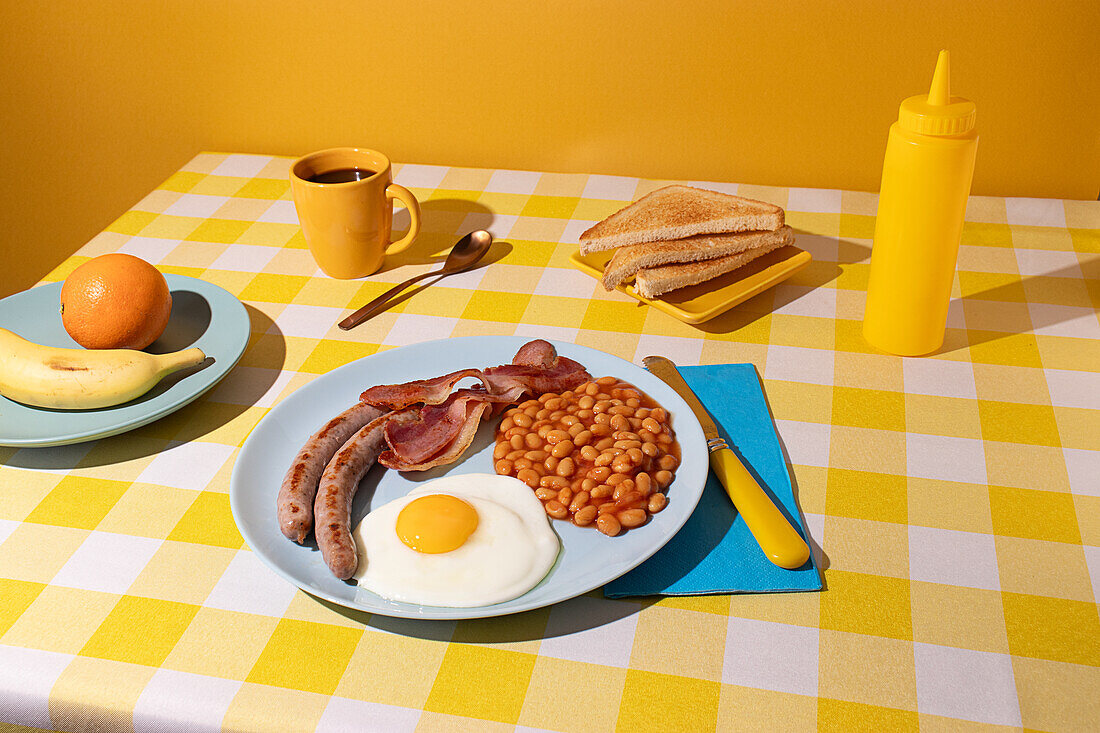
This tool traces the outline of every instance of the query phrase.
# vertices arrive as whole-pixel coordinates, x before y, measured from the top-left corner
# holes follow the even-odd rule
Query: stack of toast
[[[792,229],[784,224],[784,210],[776,205],[733,195],[681,185],[673,185],[656,190],[591,227],[579,237],[581,255],[608,250],[615,250],[602,279],[604,287],[610,291],[633,276],[636,291],[642,297],[653,298],[673,290],[707,281],[731,271],[764,254],[794,241]]]

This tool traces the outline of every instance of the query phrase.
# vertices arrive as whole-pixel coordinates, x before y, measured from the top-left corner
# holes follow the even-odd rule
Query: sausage
[[[336,577],[346,580],[352,577],[358,565],[357,548],[351,533],[351,513],[352,503],[360,481],[386,446],[384,427],[394,415],[388,412],[359,429],[335,454],[326,466],[320,480],[314,505],[314,514],[316,519],[315,536],[325,562]]]
[[[544,340],[538,339],[526,343],[519,349],[512,360],[512,364],[538,366],[549,368],[553,367],[557,357],[556,347]]]
[[[322,472],[334,455],[347,440],[360,429],[383,414],[383,410],[359,402],[332,419],[311,436],[295,457],[283,480],[277,499],[277,516],[280,529],[287,538],[302,543],[313,527],[313,504]]]

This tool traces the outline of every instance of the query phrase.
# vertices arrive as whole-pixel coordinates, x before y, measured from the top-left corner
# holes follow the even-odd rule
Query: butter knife
[[[660,356],[648,356],[642,359],[647,369],[666,383],[690,406],[701,426],[708,446],[710,465],[765,555],[773,564],[786,569],[796,569],[805,564],[809,557],[809,548],[804,540],[721,437],[713,419],[670,360]]]

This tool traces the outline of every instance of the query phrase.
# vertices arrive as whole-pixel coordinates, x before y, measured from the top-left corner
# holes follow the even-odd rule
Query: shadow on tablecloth
[[[483,643],[511,643],[527,641],[543,641],[585,632],[602,627],[626,628],[635,625],[632,617],[661,599],[657,597],[613,600],[604,598],[601,589],[597,588],[587,594],[539,609],[498,617],[462,620],[424,620],[389,617],[346,608],[317,597],[310,597],[327,609],[361,625],[365,628],[428,640],[478,644]]]
[[[245,303],[250,320],[249,342],[239,362],[220,383],[190,404],[149,424],[121,434],[96,441],[56,447],[17,450],[4,461],[4,465],[31,470],[62,471],[118,464],[151,456],[163,450],[167,439],[177,443],[197,440],[226,426],[243,415],[273,386],[284,365],[286,353],[285,339],[275,323],[263,312]]]
[[[459,199],[431,199],[420,203],[421,213],[421,230],[413,244],[403,251],[386,257],[380,272],[384,273],[407,265],[442,264],[453,245],[468,232],[484,228],[499,237],[507,233],[494,230],[494,223],[499,217],[482,203]],[[402,237],[408,231],[410,219],[407,210],[401,209],[394,214],[393,235],[395,239]],[[506,250],[499,243],[495,243],[482,261],[482,266],[498,261],[511,250],[510,244]]]

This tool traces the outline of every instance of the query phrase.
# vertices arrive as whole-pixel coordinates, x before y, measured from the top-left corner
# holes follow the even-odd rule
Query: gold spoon
[[[453,246],[441,269],[427,272],[409,279],[392,288],[359,309],[337,324],[342,330],[349,330],[388,308],[390,299],[416,282],[432,276],[443,277],[467,270],[481,259],[489,249],[493,240],[492,234],[484,230],[477,230],[465,235]]]

